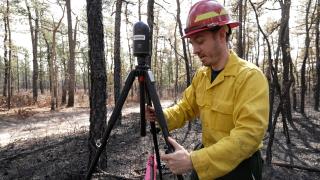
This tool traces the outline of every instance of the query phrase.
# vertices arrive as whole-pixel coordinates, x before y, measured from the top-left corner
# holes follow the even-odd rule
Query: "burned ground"
[[[11,142],[1,143],[0,156],[0,179],[83,179],[87,171],[88,159],[88,150],[87,141],[88,135],[89,109],[83,108],[75,108],[70,110],[62,110],[53,113],[45,110],[29,109],[31,112],[24,116],[20,115],[24,113],[16,111],[11,114],[1,114],[1,135],[10,131]],[[279,120],[273,147],[273,160],[274,164],[270,167],[264,166],[264,179],[267,180],[271,179],[314,180],[320,179],[320,172],[316,171],[320,169],[320,124],[319,113],[315,112],[313,116],[305,117],[298,114],[294,114],[294,127],[289,126],[291,140],[292,144],[287,144],[284,136],[282,132],[282,125]],[[139,113],[129,110],[127,110],[123,117],[121,125],[113,129],[106,148],[108,168],[98,173],[94,174],[94,179],[143,179],[143,175],[145,170],[145,164],[149,154],[151,154],[153,145],[150,133],[145,137],[140,137]],[[198,122],[194,122],[189,132],[188,126],[170,133],[176,138],[178,142],[182,143],[188,150],[192,150],[196,144],[200,143],[201,137],[201,126]],[[168,170],[164,169],[165,179],[174,179]],[[265,158],[266,143],[268,142],[268,134],[264,141],[265,147],[261,150]],[[164,150],[164,143],[159,133],[160,149]],[[59,126],[51,126],[51,123],[63,125],[68,127],[63,128]],[[21,129],[15,129],[12,127],[18,127]],[[283,165],[289,165],[284,168]]]

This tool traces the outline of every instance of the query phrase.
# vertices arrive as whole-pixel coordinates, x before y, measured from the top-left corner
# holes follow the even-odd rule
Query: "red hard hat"
[[[190,10],[189,13],[185,30],[185,35],[182,37],[189,37],[194,34],[201,31],[213,29],[213,28],[218,26],[229,25],[230,28],[233,28],[239,26],[239,22],[235,21],[232,21],[232,20],[230,16],[226,10],[221,4],[216,1],[212,0],[201,0],[193,5]]]

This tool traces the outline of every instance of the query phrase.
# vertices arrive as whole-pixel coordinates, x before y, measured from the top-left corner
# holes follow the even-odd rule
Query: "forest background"
[[[156,88],[160,98],[164,104],[171,104],[178,101],[182,92],[190,83],[195,72],[201,65],[199,58],[192,54],[192,48],[187,39],[181,39],[189,8],[195,1],[189,0],[166,1],[140,0],[92,1],[76,0],[2,0],[0,14],[1,19],[0,24],[0,56],[0,129],[1,161],[5,162],[1,176],[10,178],[27,176],[21,168],[26,165],[17,163],[17,161],[34,157],[39,155],[38,144],[47,151],[54,149],[57,153],[62,145],[74,143],[82,147],[80,165],[76,166],[69,162],[69,171],[59,175],[66,177],[72,177],[83,174],[96,149],[96,144],[106,126],[108,117],[120,93],[128,73],[134,69],[136,64],[135,58],[132,54],[132,31],[134,23],[141,20],[148,24],[151,29],[152,55],[149,60],[156,82]],[[259,66],[268,79],[270,89],[270,115],[268,132],[264,140],[265,145],[263,151],[267,169],[265,177],[285,179],[291,174],[300,174],[294,178],[311,179],[319,177],[320,129],[319,97],[320,89],[320,71],[319,38],[320,4],[319,0],[253,0],[221,1],[232,14],[233,18],[242,24],[233,32],[230,43],[239,56]],[[127,126],[138,123],[138,114],[134,109],[139,100],[138,83],[135,82],[129,94],[123,116],[119,121],[115,135],[121,131],[123,135],[121,142],[127,142],[126,131],[130,131]],[[191,149],[194,144],[193,139],[201,135],[199,124],[190,124],[183,130],[177,132],[176,136],[181,137],[182,143],[189,143]],[[142,175],[135,171],[142,168],[141,161],[137,169],[133,168],[131,173],[121,173],[115,167],[113,176],[138,177]],[[28,177],[48,175],[56,178],[55,170],[40,171],[38,175],[35,170]],[[111,162],[108,150],[101,158]],[[108,163],[99,163],[99,167],[106,168]],[[49,167],[47,155],[42,161]],[[77,122],[77,127],[68,125]],[[68,137],[78,137],[71,141]],[[70,174],[71,169],[78,169]]]

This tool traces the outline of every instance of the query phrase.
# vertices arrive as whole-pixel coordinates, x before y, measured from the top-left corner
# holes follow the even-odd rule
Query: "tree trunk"
[[[41,94],[44,94],[44,71],[43,67],[44,69],[43,64],[43,55],[41,50],[41,46],[40,49],[40,54],[39,65],[40,63],[39,72],[39,85]]]
[[[257,53],[255,61],[255,65],[259,67],[259,63],[260,51],[260,31],[258,31],[257,34],[257,40],[256,38],[257,45],[256,49]]]
[[[4,65],[4,61],[2,64],[1,60],[2,62],[2,58],[0,58],[0,69],[4,69],[6,67],[2,66]],[[2,77],[2,71],[0,71],[0,81]]]
[[[84,93],[88,92],[85,90],[87,90],[86,77],[87,72],[86,71],[86,67],[85,62],[81,69],[82,73],[81,79],[82,79]]]
[[[45,41],[46,45],[47,60],[49,68],[49,74],[48,72],[49,76],[49,89],[51,94],[52,87],[52,83],[51,79],[52,81],[51,72],[51,65],[52,67],[51,62],[51,50],[50,45],[47,39],[43,33],[43,37]]]
[[[270,134],[266,154],[267,154],[266,159],[268,165],[271,165],[272,157],[272,148],[274,136],[274,132],[276,127],[277,120],[281,112],[282,116],[284,131],[287,139],[287,143],[290,143],[290,139],[289,132],[287,126],[287,120],[290,124],[292,121],[291,115],[290,96],[290,86],[292,82],[289,81],[290,61],[292,64],[290,53],[286,51],[290,48],[289,39],[289,24],[288,26],[289,21],[290,5],[291,1],[285,1],[285,3],[280,2],[282,15],[281,22],[278,39],[279,45],[276,52],[275,68],[273,69],[271,58],[271,50],[268,54],[271,66],[269,66],[270,70],[268,70],[272,75],[273,79],[271,87],[276,89],[279,95],[280,101],[275,114],[274,119],[271,125],[270,124],[268,129]],[[282,91],[279,83],[277,74],[278,68],[278,58],[281,44],[283,59],[283,82]],[[274,94],[275,90],[272,90],[272,95],[270,100],[272,101],[272,105],[270,109],[272,113],[272,110]],[[268,44],[268,48],[270,48],[268,41],[259,24],[257,25],[264,36]],[[250,2],[253,8],[254,7],[251,1]],[[273,115],[269,112],[270,116]],[[255,11],[256,16],[257,18],[257,14]]]
[[[301,92],[300,97],[301,95],[300,106],[300,110],[301,114],[305,114],[305,110],[304,112],[305,106],[305,102],[306,84],[306,79],[305,75],[306,71],[306,63],[309,56],[310,39],[309,34],[310,29],[312,24],[310,22],[310,27],[309,24],[309,12],[311,4],[311,0],[309,0],[307,4],[306,10],[305,25],[306,32],[305,43],[305,51],[302,65],[301,70]]]
[[[296,85],[297,87],[295,78],[294,74],[294,70],[295,68],[293,62],[291,62],[290,65],[290,78],[291,78],[293,83],[292,86],[292,106],[294,111],[297,111],[297,96],[296,91],[297,93],[296,87]]]
[[[188,39],[187,40],[187,44],[186,42],[187,48],[188,56],[190,59],[189,60],[190,68],[190,72],[191,80],[193,76],[195,71],[194,68],[194,64],[193,66],[194,62],[193,63],[194,59],[193,57],[192,59],[190,48],[190,43]]]
[[[50,63],[51,61],[50,71],[51,77],[50,75],[51,87],[51,110],[54,111],[58,106],[58,96],[57,98],[58,90],[58,83],[57,81],[58,73],[56,59],[56,34],[61,24],[62,20],[64,16],[65,11],[65,7],[64,6],[62,16],[59,21],[57,25],[53,22],[52,40],[51,53],[51,58]]]
[[[106,73],[107,77],[109,77],[109,73],[108,75],[109,70],[109,66],[108,62],[109,52],[110,50],[110,57],[111,55],[112,57],[113,52],[111,52],[112,50],[113,51],[111,47],[112,47],[112,41],[110,36],[110,45],[108,42],[108,37],[109,39],[108,32],[106,32],[105,39],[105,43],[106,47],[105,48],[106,51],[105,52],[106,56],[105,54],[106,60]],[[107,82],[106,87],[107,91],[106,92],[106,96],[109,97],[109,92],[111,93],[112,91]],[[112,61],[113,63],[112,59],[111,57],[111,63]],[[109,35],[112,36],[114,35]],[[111,72],[111,67],[110,70]],[[89,84],[89,80],[88,83]],[[91,86],[87,86],[89,87]],[[89,69],[88,70],[89,72]],[[110,74],[111,76],[111,73]],[[110,85],[110,82],[109,83]]]
[[[173,56],[174,50],[172,46],[171,47],[171,43],[169,40],[170,46],[170,51],[168,67],[168,81],[169,79],[168,86],[168,92],[169,90],[168,94],[172,97],[174,97],[174,92],[171,88],[173,84],[174,80],[173,79],[174,75],[173,66],[174,68]]]
[[[249,31],[249,28],[246,28],[247,24],[247,0],[244,0],[244,4],[242,6],[242,19],[243,23],[241,23],[242,25],[242,45],[243,51],[242,49],[243,56],[248,62],[249,58],[249,52],[251,48],[250,47],[250,41],[251,37],[247,35]],[[251,54],[252,56],[252,64],[253,62],[253,54]],[[243,2],[243,0],[242,0],[242,4]],[[246,40],[247,37],[247,42]]]
[[[62,90],[61,105],[65,105],[66,104],[67,92],[68,80],[68,76],[67,78],[68,74],[66,64],[66,59],[64,58],[61,59],[62,63],[63,70],[64,74],[63,72],[64,76],[64,80],[62,86]],[[62,49],[64,49],[63,47]]]
[[[272,127],[272,115],[274,103],[275,89],[275,79],[278,83],[278,79],[277,74],[276,72],[272,73],[273,69],[272,55],[270,43],[268,37],[262,28],[259,21],[258,14],[255,7],[251,1],[252,0],[248,0],[251,5],[255,13],[256,20],[258,25],[258,28],[266,42],[267,46],[268,56],[268,68],[266,74],[267,79],[269,84],[269,100],[270,104],[269,117],[268,131],[270,131]],[[275,78],[272,78],[272,74],[274,74]]]
[[[90,95],[90,67],[88,57],[88,53],[85,53],[83,49],[81,51],[84,62],[84,69],[87,69],[87,71],[84,70],[83,79],[84,77],[85,86],[84,84],[85,93],[89,93]],[[108,98],[107,94],[108,95],[106,90],[106,98],[107,96]],[[106,72],[107,74],[107,71]],[[106,87],[107,89],[107,86]]]
[[[3,96],[6,97],[7,97],[7,92],[8,88],[7,90],[8,78],[8,44],[7,46],[8,42],[8,31],[7,16],[9,15],[4,15],[3,18],[5,30],[4,35],[4,42],[3,40],[4,48],[4,60],[5,70],[4,75],[3,92]]]
[[[271,129],[269,131],[269,139],[266,152],[266,162],[268,166],[270,166],[272,161],[272,148],[274,140],[274,134],[277,122],[278,117],[279,117],[281,110],[282,112],[283,103],[281,99],[280,102],[275,113],[273,122],[271,126]]]
[[[283,107],[285,115],[287,118],[288,122],[292,122],[291,112],[290,97],[290,90],[292,82],[289,78],[290,72],[290,67],[291,58],[290,51],[287,50],[290,49],[289,30],[289,18],[290,12],[291,0],[284,0],[283,4],[280,0],[282,18],[281,19],[280,36],[282,40],[281,43],[283,69],[282,94],[284,103],[284,107]]]
[[[87,70],[88,68],[87,75],[88,89],[89,96],[91,93],[91,73],[90,62],[88,62],[87,65]],[[108,98],[107,93],[106,91],[106,100]],[[106,79],[106,85],[107,83],[107,77]],[[107,74],[107,71],[106,72]]]
[[[39,13],[37,8],[35,8],[36,19],[35,20],[34,38],[33,50],[33,101],[36,102],[37,102],[38,94],[38,63],[37,56],[38,50],[37,52],[38,46],[38,41],[39,23]]]
[[[139,21],[141,21],[141,7],[142,3],[141,0],[138,0],[138,13]]]
[[[320,56],[319,33],[320,15],[320,0],[317,0],[317,8],[316,25],[315,24],[316,32],[316,43],[315,41],[316,47],[316,84],[314,90],[315,88],[314,95],[315,99],[314,100],[315,102],[314,109],[318,111],[319,110],[320,98]]]
[[[10,27],[9,12],[10,14],[9,7],[9,0],[7,0],[7,27],[9,39],[8,38],[9,45],[8,43],[9,48],[8,63],[8,89],[7,106],[9,110],[11,107],[12,88],[12,72],[11,68],[12,54],[12,46],[11,31]]]
[[[72,22],[71,9],[71,5],[70,0],[66,0],[67,13],[68,25],[68,35],[69,51],[69,55],[70,55],[68,63],[68,76],[69,74],[68,83],[68,102],[67,107],[73,107],[74,105],[74,100],[75,82],[75,51],[76,35],[76,31],[77,21],[76,23],[74,31],[73,33],[72,30]],[[74,32],[74,37],[73,39],[73,34]]]
[[[237,38],[237,53],[239,57],[244,58],[244,54],[243,51],[244,53],[243,42],[243,30],[242,26],[243,18],[243,0],[239,0],[238,3],[238,8],[239,14],[238,12],[239,21],[240,25],[239,23]]]
[[[154,0],[148,0],[147,7],[147,22],[150,29],[149,40],[150,38],[150,55],[151,56],[147,57],[147,63],[146,63],[150,68],[151,66],[151,59],[153,52],[153,33],[154,17]]]
[[[189,63],[189,60],[187,55],[186,44],[184,37],[183,39],[180,40],[182,40],[183,54],[185,63],[186,73],[187,78],[186,80],[187,84],[187,88],[190,84],[191,82]],[[181,21],[180,16],[180,1],[178,0],[176,0],[177,6],[177,20],[179,28],[180,36],[181,38],[183,35],[183,30]]]
[[[34,22],[35,20],[35,27],[33,27],[31,14],[29,5],[28,4],[27,0],[25,0],[25,2],[28,12],[28,17],[30,29],[32,46],[33,62],[33,72],[32,81],[33,97],[33,101],[36,102],[37,102],[38,92],[38,66],[37,57],[38,39],[38,34],[39,24],[38,20],[39,16],[37,8],[35,6],[35,12],[36,16]]]
[[[179,71],[179,60],[177,52],[177,39],[176,32],[178,24],[178,22],[176,22],[174,33],[174,41],[175,57],[175,88],[174,93],[175,91],[174,98],[174,103],[178,102],[177,101],[178,95],[178,87]]]
[[[67,88],[69,83],[68,82],[68,71],[67,64],[66,60],[67,61],[65,57],[62,57],[61,59],[63,74],[64,81],[62,83],[62,92],[61,101],[61,105],[65,105],[67,101]],[[65,47],[64,45],[65,43],[62,36],[61,40],[62,48],[61,47],[62,51],[62,54],[65,54]]]
[[[99,144],[106,127],[106,80],[107,82],[106,73],[105,63],[104,46],[104,40],[102,8],[102,0],[90,1],[92,0],[87,0],[87,18],[88,28],[89,50],[90,77],[91,81],[90,88],[90,126],[88,143],[89,153],[89,160],[88,167],[89,167],[97,149],[97,144]],[[107,164],[106,165],[107,159],[105,152],[103,152],[100,157],[98,168],[106,168]]]
[[[20,91],[20,70],[19,63],[19,59],[17,55],[18,54],[15,54],[16,60],[17,75],[17,88],[18,94]]]
[[[159,98],[162,98],[163,96],[163,88],[164,90],[163,83],[163,72],[164,54],[166,43],[165,45],[165,40],[163,37],[163,50],[164,51],[160,52],[160,56],[159,60],[160,64],[160,67],[159,72],[160,70],[159,77]]]
[[[51,50],[50,54],[51,54],[50,58],[49,62],[50,60],[49,68],[50,78],[50,82],[51,86],[50,87],[51,103],[51,111],[52,111],[56,110],[56,106],[55,89],[55,74],[54,70],[55,60],[54,61],[55,57],[55,34],[54,32],[53,38]]]
[[[290,49],[289,30],[289,16],[290,12],[291,0],[285,0],[283,4],[280,0],[280,3],[282,11],[280,33],[279,37],[280,36],[282,40],[281,42],[281,46],[283,61],[282,59],[283,65],[283,72],[282,93],[281,95],[283,99],[283,107],[284,115],[289,123],[292,124],[291,106],[290,99],[290,90],[292,82],[292,79],[289,78],[290,72],[290,63],[292,63],[292,61],[289,49]]]
[[[115,25],[114,36],[114,98],[115,104],[116,104],[120,95],[121,89],[121,66],[120,47],[121,39],[120,35],[121,31],[121,16],[122,0],[117,0],[116,3]],[[121,124],[121,114],[118,119],[117,125]]]
[[[86,93],[90,91],[88,91],[89,89],[90,84],[89,81],[90,77],[88,77],[89,71],[89,63],[87,55],[88,57],[88,53],[85,53],[83,49],[80,50],[80,51],[82,55],[83,63],[83,84],[84,92]],[[106,93],[107,98],[109,96],[107,96],[108,94]]]
[[[131,52],[131,38],[130,40],[131,34],[129,34],[128,25],[130,25],[128,14],[128,3],[126,3],[125,10],[126,26],[127,41],[128,47],[129,59],[130,67],[130,71],[134,70],[133,69],[133,66],[134,64]],[[134,89],[131,89],[130,94],[130,95],[132,99],[134,95],[133,91],[134,93]]]
[[[154,46],[153,53],[154,51],[153,62],[153,68],[152,68],[154,72],[155,76],[156,84],[156,88],[158,92],[159,88],[159,70],[158,63],[159,65],[158,60],[158,49],[159,33],[159,13],[157,13],[156,16],[155,26],[154,29],[155,33],[153,37],[154,37],[153,40],[154,44],[153,48]]]
[[[29,53],[25,52],[24,63],[24,82],[25,90],[28,90],[28,54]]]

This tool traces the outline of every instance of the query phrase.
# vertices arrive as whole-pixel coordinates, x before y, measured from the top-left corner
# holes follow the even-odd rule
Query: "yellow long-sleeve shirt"
[[[266,79],[262,72],[254,65],[241,59],[231,50],[228,61],[225,67],[219,74],[215,80],[211,83],[211,71],[210,67],[203,67],[198,70],[193,79],[191,84],[185,91],[183,97],[177,105],[164,110],[164,114],[167,120],[169,130],[175,129],[183,126],[185,122],[199,116],[202,124],[202,142],[205,148],[191,152],[191,158],[193,166],[201,180],[212,179],[225,175],[239,165],[243,160],[248,158],[262,146],[262,141],[268,124],[269,106],[268,84]]]

